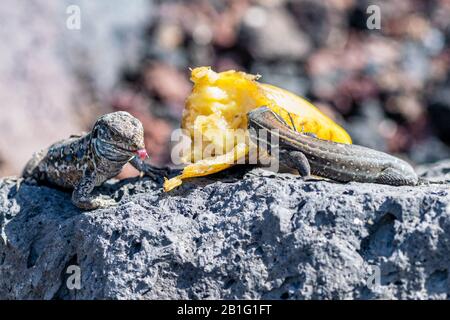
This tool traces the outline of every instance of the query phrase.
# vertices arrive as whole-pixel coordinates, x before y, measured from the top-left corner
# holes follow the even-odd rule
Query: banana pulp
[[[182,179],[209,175],[231,167],[247,156],[249,149],[249,142],[247,128],[247,112],[258,107],[265,105],[281,116],[285,121],[295,129],[315,134],[318,138],[348,144],[352,142],[348,133],[314,106],[306,100],[288,91],[271,85],[258,82],[259,76],[233,70],[217,73],[208,67],[199,67],[192,70],[191,79],[194,84],[192,92],[187,99],[183,114],[181,127],[190,140],[190,146],[181,157],[181,161],[187,164],[180,175],[165,181],[163,190],[168,191],[182,184]]]

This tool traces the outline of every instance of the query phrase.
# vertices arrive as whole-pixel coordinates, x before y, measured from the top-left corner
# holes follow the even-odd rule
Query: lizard
[[[148,157],[144,142],[144,131],[142,123],[125,110],[106,114],[98,118],[90,132],[80,135],[73,135],[68,138],[55,143],[49,147],[34,154],[25,166],[22,175],[26,182],[45,183],[66,189],[73,189],[71,199],[73,204],[79,208],[89,210],[111,206],[116,204],[115,200],[107,196],[102,195],[94,196],[92,193],[95,187],[102,185],[105,181],[117,175],[128,162],[141,172],[145,173],[154,179],[158,178],[158,172],[165,169],[154,168],[143,161]]]
[[[251,111],[247,114],[250,139],[259,146],[263,146],[270,154],[273,148],[278,148],[280,161],[289,167],[297,169],[301,176],[308,177],[312,174],[341,182],[347,182],[351,181],[377,183],[397,186],[406,185],[414,186],[422,182],[410,164],[398,158],[383,152],[358,145],[339,143],[320,139],[308,134],[294,130],[282,119],[265,105]],[[277,134],[278,143],[271,144],[268,139],[264,139],[260,136],[269,137]],[[259,130],[266,130],[266,135],[261,135]]]

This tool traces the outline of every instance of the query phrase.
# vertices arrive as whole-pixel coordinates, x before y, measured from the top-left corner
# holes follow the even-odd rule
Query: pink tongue
[[[141,160],[144,160],[148,158],[148,154],[146,150],[147,149],[140,149],[136,151],[136,153]]]

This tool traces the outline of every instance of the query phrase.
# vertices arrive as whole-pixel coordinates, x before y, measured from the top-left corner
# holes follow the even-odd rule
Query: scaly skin
[[[285,122],[267,107],[261,107],[248,113],[248,124],[251,138],[254,142],[264,146],[269,152],[274,148],[279,148],[280,160],[289,166],[298,169],[302,176],[316,175],[342,182],[354,181],[378,183],[398,186],[403,185],[417,185],[420,181],[414,170],[407,162],[382,152],[356,145],[344,144],[318,139],[309,135],[292,130]],[[267,130],[273,135],[278,135],[279,145],[273,145],[259,137],[258,130]]]
[[[120,111],[101,116],[96,122],[91,132],[80,136],[72,136],[68,139],[57,142],[46,149],[34,154],[32,158],[27,164],[23,172],[23,176],[26,180],[46,183],[63,188],[73,189],[72,201],[77,207],[87,210],[110,206],[116,203],[113,199],[105,196],[93,196],[92,191],[109,179],[119,174],[124,165],[129,162],[140,171],[156,179],[158,170],[143,162],[147,156],[144,143],[144,131],[141,122],[126,112]]]

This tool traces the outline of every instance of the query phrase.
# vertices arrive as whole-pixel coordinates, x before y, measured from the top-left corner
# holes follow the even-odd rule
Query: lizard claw
[[[99,200],[100,204],[99,208],[103,208],[114,207],[118,205],[118,202],[117,202],[113,199],[109,197],[105,196],[100,199]]]
[[[134,157],[130,162],[130,164],[134,167],[140,172],[140,176],[147,176],[151,178],[153,180],[157,182],[162,181],[164,176],[167,176],[168,172],[168,168],[158,168],[151,165],[147,163],[136,157]]]

